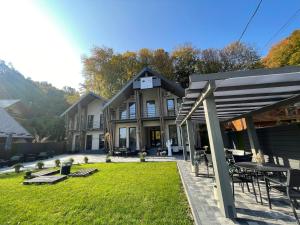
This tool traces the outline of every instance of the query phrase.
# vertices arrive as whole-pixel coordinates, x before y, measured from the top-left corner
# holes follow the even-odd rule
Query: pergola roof
[[[201,75],[197,74],[190,76],[189,88],[186,89],[182,104],[177,117],[177,122],[182,123],[189,118],[202,122],[205,122],[205,114],[202,104],[205,99],[213,94],[216,105],[218,117],[221,122],[235,120],[250,115],[266,111],[276,107],[295,103],[300,101],[300,66],[290,66],[274,69],[258,69],[246,71],[241,71],[218,73]]]

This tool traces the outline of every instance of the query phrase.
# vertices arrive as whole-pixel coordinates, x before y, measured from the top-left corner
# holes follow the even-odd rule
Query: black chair
[[[278,179],[269,176],[265,176],[265,180],[267,189],[267,193],[269,204],[270,209],[271,207],[270,188],[276,189],[277,190],[283,193],[287,196],[291,206],[298,225],[300,225],[300,223],[296,210],[299,206],[297,200],[300,199],[300,193],[299,189],[300,185],[300,170],[298,169],[291,169],[287,171],[286,181],[281,178],[283,177],[277,178]],[[273,183],[276,185],[271,185],[271,183]]]
[[[244,185],[246,184],[247,189],[250,194],[250,190],[249,185],[250,183],[252,185],[253,193],[255,197],[256,202],[258,202],[256,192],[254,185],[253,173],[247,171],[243,171],[233,165],[229,165],[229,172],[232,182],[232,192],[234,200],[235,198],[235,185],[236,183],[240,185],[243,193],[244,193]]]

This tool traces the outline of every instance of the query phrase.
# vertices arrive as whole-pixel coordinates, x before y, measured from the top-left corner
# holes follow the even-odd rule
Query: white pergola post
[[[186,162],[187,158],[187,155],[186,142],[185,136],[183,132],[183,128],[184,130],[183,126],[180,126],[181,141],[183,148],[183,157]]]
[[[247,129],[247,131],[249,139],[251,150],[254,156],[256,156],[257,153],[261,153],[263,157],[263,154],[261,150],[258,138],[252,116],[246,116],[245,118]]]
[[[188,137],[189,146],[190,154],[190,158],[192,166],[194,166],[194,161],[195,145],[194,134],[192,121],[189,119],[187,120],[186,121],[186,125]]]
[[[205,98],[203,102],[204,109],[205,113],[205,119],[206,121],[209,140],[213,163],[218,195],[219,205],[221,211],[226,218],[236,218],[236,211],[234,203],[230,181],[228,166],[226,162],[223,141],[219,121],[217,115],[216,105],[213,94],[211,94]]]

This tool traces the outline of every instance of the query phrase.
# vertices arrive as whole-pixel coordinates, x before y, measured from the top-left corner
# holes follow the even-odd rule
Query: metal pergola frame
[[[247,130],[250,141],[251,148],[254,154],[260,152],[260,148],[253,121],[253,115],[268,111],[275,108],[300,102],[300,66],[289,66],[275,69],[258,69],[246,71],[227,72],[201,75],[195,74],[190,76],[189,88],[185,89],[185,97],[184,97],[176,119],[181,128],[186,123],[192,164],[194,166],[194,145],[192,125],[192,120],[200,123],[206,123],[207,127],[214,168],[220,208],[225,217],[232,218],[236,217],[236,212],[232,195],[227,163],[225,159],[224,146],[220,126],[220,122],[228,122],[238,119],[245,118],[247,126]],[[184,146],[184,156],[186,156],[186,150]]]

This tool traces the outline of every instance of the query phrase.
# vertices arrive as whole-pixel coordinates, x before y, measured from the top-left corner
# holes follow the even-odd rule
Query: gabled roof
[[[162,83],[162,84],[165,88],[166,89],[174,94],[179,97],[183,97],[185,94],[185,92],[183,88],[178,84],[173,81],[171,81],[166,78],[162,75],[158,73],[147,67],[146,67],[142,70],[129,81],[123,88],[106,103],[104,107],[105,108],[107,107],[119,99],[124,98],[124,93],[130,89],[133,89],[133,82],[137,79],[145,75],[145,73],[148,73],[161,79]]]
[[[67,113],[75,109],[75,108],[79,103],[88,104],[94,100],[97,99],[101,100],[105,102],[106,102],[108,101],[104,98],[92,92],[89,92],[84,95],[72,105],[65,111],[60,115],[61,117],[65,115]]]
[[[4,108],[4,109],[9,107],[20,101],[19,99],[1,99],[0,102],[0,108]]]
[[[32,138],[31,134],[23,127],[12,117],[2,108],[0,108],[0,137],[6,137],[10,134],[12,134],[13,137],[20,138]]]

